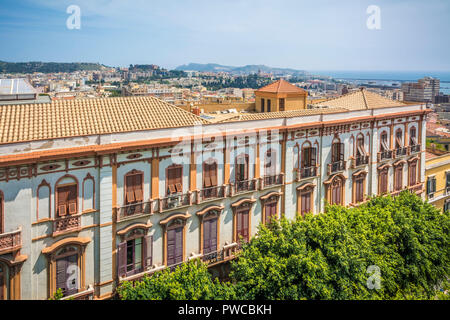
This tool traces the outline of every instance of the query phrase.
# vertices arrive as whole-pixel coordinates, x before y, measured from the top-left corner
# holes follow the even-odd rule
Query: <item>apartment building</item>
[[[226,120],[204,119],[153,97],[133,97],[55,101],[43,104],[6,105],[0,111],[0,299],[48,299],[61,287],[66,298],[83,299],[106,299],[112,296],[117,285],[123,280],[132,280],[165,268],[171,268],[190,259],[202,259],[220,275],[221,267],[235,255],[242,241],[247,241],[256,234],[258,225],[281,215],[291,219],[309,212],[317,214],[323,211],[326,202],[353,207],[364,202],[369,195],[386,193],[397,194],[405,188],[422,195],[425,178],[425,118],[428,111],[424,105],[406,105],[364,90],[359,90],[335,99],[320,102],[312,109],[239,114]]]
[[[450,153],[447,151],[442,151],[435,149],[426,149],[426,199],[437,208],[446,211],[450,211]]]
[[[401,87],[405,101],[430,102],[435,102],[435,97],[439,95],[440,89],[440,81],[441,80],[429,77],[424,77],[426,78],[419,79],[417,83],[402,83],[402,87]]]

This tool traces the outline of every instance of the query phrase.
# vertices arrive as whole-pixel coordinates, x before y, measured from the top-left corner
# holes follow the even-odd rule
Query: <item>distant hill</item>
[[[0,72],[5,73],[32,73],[36,72],[45,73],[72,72],[77,71],[100,70],[106,66],[96,63],[67,63],[45,62],[8,62],[0,61]]]
[[[260,71],[266,73],[271,73],[274,75],[288,75],[288,74],[296,76],[302,75],[306,75],[307,71],[285,68],[276,68],[270,67],[263,65],[248,65],[240,67],[228,66],[211,63],[207,64],[189,63],[190,64],[179,66],[175,70],[189,71],[210,72],[226,72],[234,74],[248,74],[257,73]]]

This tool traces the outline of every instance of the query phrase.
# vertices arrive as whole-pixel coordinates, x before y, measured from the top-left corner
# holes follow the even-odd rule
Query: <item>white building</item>
[[[317,214],[323,210],[326,201],[352,207],[364,202],[368,195],[387,193],[397,194],[405,188],[421,194],[424,180],[425,116],[428,112],[423,105],[406,105],[361,89],[342,97],[317,104],[318,109],[242,114],[222,122],[206,120],[153,97],[136,97],[58,101],[46,104],[8,105],[0,109],[0,299],[48,299],[61,287],[67,297],[104,299],[110,297],[119,281],[136,278],[199,256],[213,266],[232,259],[241,237],[247,239],[256,234],[258,225],[272,216],[284,215],[290,219],[310,211]]]

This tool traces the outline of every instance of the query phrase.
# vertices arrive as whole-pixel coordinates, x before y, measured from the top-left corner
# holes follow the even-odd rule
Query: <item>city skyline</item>
[[[445,31],[450,29],[450,21],[445,18],[450,11],[450,3],[438,0],[426,2],[414,1],[414,6],[405,1],[346,1],[338,4],[331,1],[320,1],[314,5],[301,1],[282,1],[275,10],[267,1],[230,1],[226,3],[212,3],[204,1],[189,1],[165,3],[150,3],[139,0],[125,4],[119,1],[59,1],[47,0],[36,3],[26,0],[21,0],[10,4],[0,3],[0,42],[9,44],[1,51],[0,60],[15,62],[33,61],[76,62],[99,62],[106,65],[126,67],[130,64],[155,64],[171,69],[190,62],[205,63],[214,63],[237,66],[255,64],[262,64],[273,67],[323,71],[355,70],[430,71],[450,71],[450,65],[446,53],[450,47],[445,41]],[[379,6],[380,12],[381,30],[372,30],[367,27],[367,21],[371,15],[366,10],[373,5]],[[65,11],[72,5],[78,6],[81,11],[80,29],[68,29],[67,21],[71,14]]]

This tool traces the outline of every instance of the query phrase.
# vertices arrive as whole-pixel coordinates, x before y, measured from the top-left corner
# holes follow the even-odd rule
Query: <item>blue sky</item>
[[[313,1],[293,0],[226,0],[221,1],[209,0],[68,0],[1,0],[0,5],[0,60],[18,61],[98,62],[114,66],[126,66],[130,64],[155,64],[170,68],[190,62],[232,65],[263,64],[275,67],[287,67],[309,70],[337,70],[450,71],[450,44],[449,40],[450,22],[450,0],[317,0]],[[69,5],[78,5],[81,10],[81,30],[69,30],[66,26],[67,15],[66,10]],[[369,16],[366,11],[369,5],[378,5],[381,11],[381,30],[370,30],[365,26]]]

